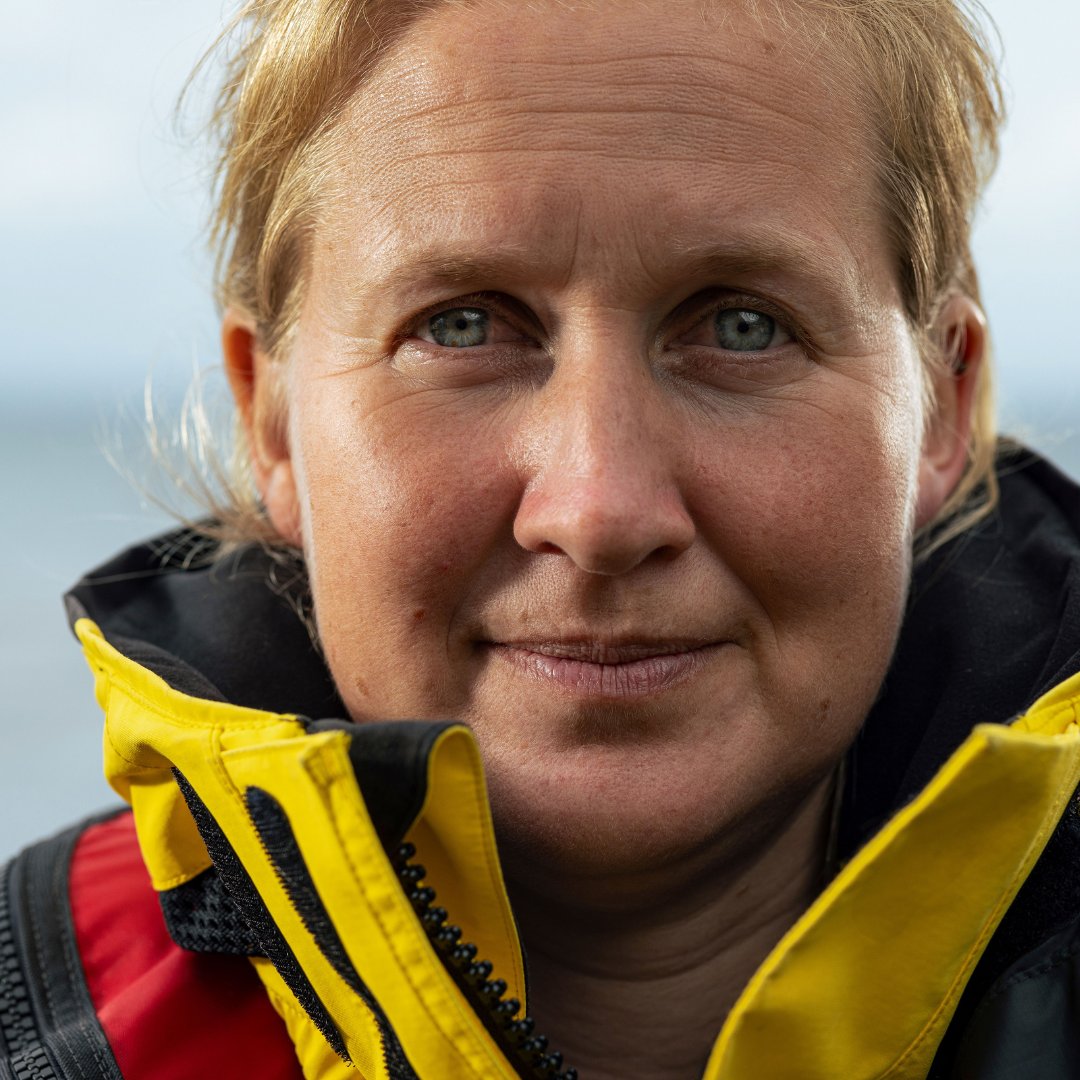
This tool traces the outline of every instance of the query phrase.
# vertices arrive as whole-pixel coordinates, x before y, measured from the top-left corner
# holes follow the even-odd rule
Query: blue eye
[[[490,327],[490,318],[487,312],[478,309],[464,308],[454,308],[440,312],[430,318],[428,325],[432,340],[438,345],[450,348],[468,348],[485,344],[488,339]]]
[[[776,320],[767,315],[756,311],[732,308],[718,310],[714,317],[714,327],[718,345],[724,349],[734,351],[762,351],[773,343],[777,332]]]

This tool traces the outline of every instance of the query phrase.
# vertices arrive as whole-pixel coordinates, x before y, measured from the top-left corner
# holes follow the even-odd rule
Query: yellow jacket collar
[[[853,858],[765,960],[742,994],[717,1038],[705,1080],[923,1078],[974,966],[1080,782],[1079,677],[1045,696],[1011,727],[979,724],[924,789]],[[318,890],[357,969],[378,1001],[420,1078],[504,1078],[517,1076],[438,960],[395,875],[357,781],[346,731],[310,732],[302,719],[186,696],[109,645],[91,621],[77,624],[104,712],[106,775],[135,811],[140,844],[157,890],[169,890],[208,869],[211,859],[177,786],[174,768],[189,781],[223,830],[341,1032],[351,1060],[365,1078],[383,1077],[378,1024],[311,941],[251,824],[243,793],[252,786],[272,794],[288,815]],[[441,899],[524,1004],[525,992],[521,953],[499,870],[479,757],[469,732],[452,725],[431,746],[425,802],[407,831]],[[266,961],[256,962],[272,998],[290,1026],[308,1077],[332,1078],[340,1066]]]

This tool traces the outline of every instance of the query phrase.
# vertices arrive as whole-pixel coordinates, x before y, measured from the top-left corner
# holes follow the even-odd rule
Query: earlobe
[[[296,547],[302,546],[298,495],[286,431],[285,409],[280,386],[281,375],[278,366],[260,345],[254,320],[243,311],[230,307],[223,317],[222,344],[225,369],[248,445],[253,479],[270,521],[283,540]]]
[[[968,461],[970,441],[976,406],[976,392],[987,350],[987,333],[985,316],[976,302],[966,295],[955,295],[946,302],[938,319],[933,338],[941,361],[927,369],[924,376],[933,381],[934,395],[933,413],[926,422],[920,467],[916,527],[920,528],[931,522],[947,501],[962,477]]]
[[[299,501],[292,464],[288,458],[278,460],[272,465],[267,475],[265,485],[262,489],[262,497],[268,518],[279,535],[290,545],[301,550],[303,546]]]

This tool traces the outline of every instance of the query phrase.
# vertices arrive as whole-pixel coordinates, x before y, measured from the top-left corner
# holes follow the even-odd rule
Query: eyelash
[[[460,308],[474,308],[486,311],[512,324],[522,333],[535,334],[534,330],[523,329],[521,325],[522,320],[507,312],[506,307],[495,294],[479,292],[458,296],[431,306],[409,320],[399,338],[399,343],[418,337],[420,329],[426,325],[437,315]]]
[[[657,344],[687,334],[721,310],[734,309],[755,311],[768,316],[790,337],[791,342],[800,346],[812,356],[815,351],[806,335],[791,316],[776,305],[760,297],[732,291],[709,290],[713,298],[703,303],[701,292],[678,306],[673,317],[668,322],[676,322],[680,329],[674,334],[663,329],[658,332]],[[536,326],[507,310],[508,305],[495,294],[479,292],[455,297],[431,306],[410,320],[403,333],[398,336],[397,345],[418,337],[420,329],[438,314],[461,308],[477,308],[488,312],[512,325],[519,333],[536,338]],[[694,317],[683,320],[677,317],[681,308],[694,310]],[[436,349],[442,347],[424,340],[424,344]]]
[[[694,316],[685,322],[679,322],[679,331],[674,335],[667,335],[668,339],[686,335],[722,310],[745,310],[762,314],[772,319],[778,328],[788,335],[792,342],[809,350],[809,343],[793,318],[777,306],[763,298],[732,291],[710,290],[711,298],[702,306],[699,294],[680,306],[694,311]]]

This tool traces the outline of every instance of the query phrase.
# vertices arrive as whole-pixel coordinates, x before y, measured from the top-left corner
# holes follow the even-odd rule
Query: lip
[[[494,655],[526,675],[572,695],[597,700],[630,700],[654,695],[684,681],[708,661],[726,643],[694,641],[630,642],[613,643],[590,640],[570,641],[523,641],[489,642],[488,647]]]

